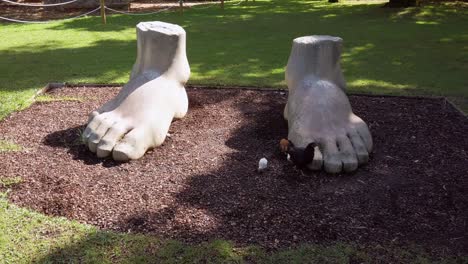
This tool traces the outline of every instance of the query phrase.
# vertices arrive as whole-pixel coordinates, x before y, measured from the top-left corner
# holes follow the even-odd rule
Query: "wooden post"
[[[100,0],[100,8],[101,6],[100,12],[102,20],[102,24],[106,24],[106,20],[105,5],[105,0]]]
[[[183,14],[183,0],[179,0],[180,13]]]
[[[224,9],[224,0],[221,0],[221,8]]]

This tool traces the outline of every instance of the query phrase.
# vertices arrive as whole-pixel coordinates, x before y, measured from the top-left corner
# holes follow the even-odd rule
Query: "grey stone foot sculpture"
[[[351,106],[345,92],[346,84],[340,66],[340,57],[342,46],[342,38],[327,36],[307,36],[294,39],[292,49],[286,69],[286,80],[289,91],[288,101],[284,110],[284,116],[288,121],[288,142],[282,141],[281,146],[284,151],[293,149],[291,157],[292,161],[296,163],[307,162],[310,169],[321,169],[323,165],[326,172],[331,173],[348,172],[356,170],[359,164],[366,163],[372,150],[372,138],[366,123],[352,112]],[[311,146],[315,151],[310,151]]]
[[[89,150],[96,153],[98,157],[106,157],[111,155],[115,160],[124,161],[141,158],[148,149],[161,145],[164,141],[173,118],[181,118],[186,115],[188,108],[188,100],[184,85],[189,80],[190,70],[186,54],[186,34],[183,28],[177,25],[161,22],[142,22],[137,25],[137,58],[132,70],[129,82],[124,86],[117,96],[90,114],[88,124],[82,137]]]

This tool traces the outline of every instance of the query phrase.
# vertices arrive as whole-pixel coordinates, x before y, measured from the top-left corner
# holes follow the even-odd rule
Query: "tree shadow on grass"
[[[188,245],[176,240],[160,240],[151,236],[128,234],[122,234],[102,231],[98,231],[91,234],[84,239],[67,247],[58,248],[49,254],[34,258],[33,263],[145,263],[265,263],[315,263],[319,264],[326,263],[360,263],[369,260],[364,252],[359,252],[356,246],[339,243],[327,246],[305,245],[297,249],[282,250],[278,252],[268,252],[256,247],[238,248],[229,241],[215,240],[194,245]],[[413,255],[406,251],[395,252],[393,259],[400,261],[429,260],[419,251]],[[388,260],[388,258],[379,257],[383,260]]]
[[[176,241],[162,241],[154,237],[130,234],[121,234],[112,232],[96,231],[87,236],[86,238],[68,247],[59,248],[50,254],[43,256],[34,259],[34,263],[133,263],[204,263],[211,261],[210,263],[223,263],[230,262],[239,259],[230,255],[236,255],[231,245],[225,242],[217,242],[196,247],[188,247]]]
[[[191,10],[182,15],[174,13],[162,14],[152,17],[139,17],[119,16],[111,17],[109,25],[100,25],[98,18],[74,20],[51,26],[65,38],[70,30],[87,34],[96,34],[97,41],[85,47],[73,47],[62,44],[61,40],[53,40],[46,45],[26,45],[0,51],[0,55],[8,68],[3,69],[10,74],[0,77],[0,83],[7,84],[2,89],[14,91],[45,84],[51,81],[68,82],[117,82],[122,83],[126,81],[135,57],[136,51],[134,28],[139,21],[161,20],[182,25],[187,30],[187,52],[192,71],[191,83],[202,84],[265,86],[284,87],[284,70],[293,39],[300,36],[316,34],[336,35],[344,38],[343,70],[352,90],[379,93],[417,93],[451,95],[465,95],[466,80],[463,76],[466,66],[465,54],[456,51],[463,48],[463,31],[451,25],[456,24],[463,25],[462,17],[443,10],[427,12],[417,17],[413,14],[394,17],[394,11],[380,8],[376,5],[330,5],[320,2],[278,1],[266,2],[260,1],[227,8],[223,11],[210,9]],[[108,32],[120,32],[127,35],[128,40],[104,39],[116,37]],[[437,16],[437,25],[418,22],[432,22],[432,16]],[[16,77],[13,83],[11,75]]]
[[[117,80],[125,80],[128,75],[135,57],[136,43],[130,40],[126,41],[114,40],[100,40],[89,46],[79,47],[72,47],[62,48],[53,43],[44,44],[35,46],[28,45],[24,46],[18,46],[11,50],[4,50],[0,51],[0,55],[7,66],[8,65],[8,75],[1,75],[0,82],[5,85],[14,75],[16,82],[12,85],[5,86],[5,90],[19,90],[42,84],[46,84],[50,82],[70,82],[74,83],[85,82],[94,82],[105,83],[114,82]]]

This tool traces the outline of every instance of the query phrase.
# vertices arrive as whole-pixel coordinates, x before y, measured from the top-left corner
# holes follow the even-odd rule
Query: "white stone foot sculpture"
[[[137,25],[137,58],[132,70],[129,82],[125,85],[117,96],[90,114],[89,122],[83,134],[83,139],[89,150],[96,153],[98,157],[106,157],[112,155],[115,160],[124,161],[141,158],[148,149],[161,145],[164,141],[173,118],[183,118],[188,110],[188,100],[184,85],[189,80],[190,70],[186,54],[186,34],[183,28],[177,25],[161,22],[142,22]]]
[[[353,114],[349,101],[345,93],[345,81],[340,66],[340,57],[342,45],[342,38],[327,36],[307,36],[294,39],[293,45],[286,70],[286,80],[289,91],[288,101],[284,111],[284,116],[288,121],[288,141],[294,144],[296,158],[291,155],[292,160],[304,160],[308,157],[300,157],[297,150],[298,148],[304,150],[312,141],[318,145],[315,149],[312,162],[307,166],[311,169],[321,169],[323,165],[327,173],[338,173],[342,171],[348,172],[356,170],[359,164],[367,163],[373,145],[372,138],[367,125],[362,119]],[[305,150],[299,153],[307,153]],[[288,148],[282,145],[283,149]]]

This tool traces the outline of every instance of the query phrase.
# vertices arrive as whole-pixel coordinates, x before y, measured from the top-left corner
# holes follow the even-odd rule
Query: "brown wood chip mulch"
[[[287,125],[281,115],[288,94],[276,91],[188,89],[191,109],[185,119],[172,123],[171,134],[162,147],[149,152],[140,160],[120,164],[108,159],[98,159],[80,143],[79,136],[84,127],[88,113],[116,94],[120,88],[89,88],[77,87],[56,89],[49,92],[54,97],[78,97],[85,101],[60,101],[35,104],[28,109],[14,114],[0,122],[0,138],[11,140],[25,147],[24,151],[0,153],[0,177],[22,177],[24,182],[14,187],[9,196],[13,203],[50,215],[63,216],[111,230],[151,233],[163,238],[174,238],[189,242],[198,242],[213,239],[229,239],[240,245],[257,244],[270,249],[288,247],[301,243],[354,242],[364,245],[389,244],[418,245],[432,251],[468,253],[468,120],[439,99],[422,99],[356,96],[350,96],[354,112],[368,122],[374,138],[375,150],[368,165],[361,168],[354,174],[328,175],[321,173],[303,176],[292,168],[278,149],[279,140],[287,135]],[[256,172],[258,162],[263,156],[269,160],[269,170],[261,174]]]
[[[3,4],[3,2],[0,2],[0,16],[12,19],[24,20],[29,21],[44,21],[56,19],[64,19],[80,15],[87,12],[92,10],[93,8],[82,10],[75,9],[73,10],[62,10],[57,7],[36,7],[18,6],[7,4]],[[13,23],[4,20],[0,19],[0,23]],[[28,4],[41,4],[43,3],[32,2],[28,2]],[[99,15],[98,11],[90,15]]]

